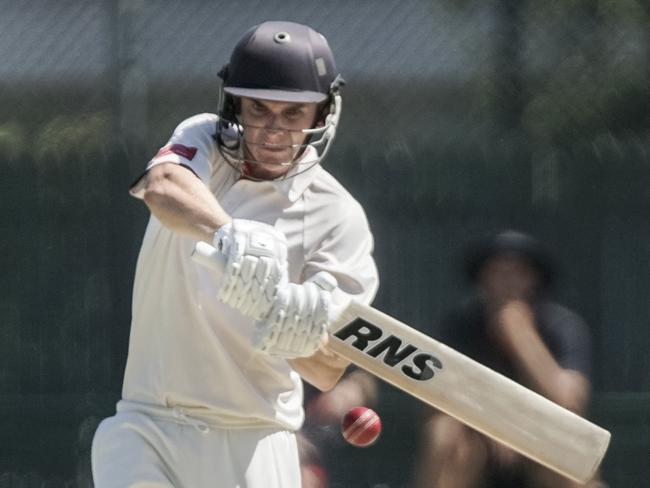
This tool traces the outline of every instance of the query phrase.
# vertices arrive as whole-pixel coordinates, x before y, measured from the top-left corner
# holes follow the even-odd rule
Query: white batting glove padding
[[[238,310],[243,314],[258,320],[266,316],[273,305],[277,286],[287,281],[287,242],[285,236],[270,225],[250,220],[236,219],[222,227],[214,235],[213,245],[227,258],[221,286],[218,292],[218,300]]]
[[[290,283],[278,288],[277,295],[270,312],[265,319],[257,323],[254,339],[254,348],[270,355],[288,358],[307,357],[315,353],[319,347],[329,324],[329,310],[331,299],[331,292],[337,285],[335,278],[327,273],[321,272],[301,285]]]

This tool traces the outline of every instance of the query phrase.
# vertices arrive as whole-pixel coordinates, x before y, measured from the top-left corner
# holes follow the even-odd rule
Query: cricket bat
[[[328,347],[337,354],[385,381],[527,457],[579,483],[586,483],[594,476],[606,452],[611,436],[609,432],[568,410],[388,315],[370,306],[352,301],[339,318],[329,327],[330,339]],[[191,257],[203,265],[219,271],[223,268],[221,253],[206,243],[198,242]]]

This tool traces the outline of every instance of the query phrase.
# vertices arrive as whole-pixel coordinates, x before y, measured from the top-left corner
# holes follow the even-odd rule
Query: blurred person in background
[[[474,286],[474,293],[446,316],[441,325],[440,340],[462,353],[580,415],[585,415],[590,398],[591,340],[587,326],[578,314],[552,301],[549,293],[556,278],[556,267],[548,251],[532,236],[511,229],[484,238],[467,247],[464,260],[465,274]],[[416,488],[504,488],[508,487],[563,488],[582,486],[531,461],[435,409],[428,409],[422,431],[421,448],[416,467]]]

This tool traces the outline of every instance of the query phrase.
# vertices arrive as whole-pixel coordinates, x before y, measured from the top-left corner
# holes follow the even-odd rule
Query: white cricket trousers
[[[168,417],[151,415],[136,411],[118,411],[116,415],[102,421],[95,434],[92,447],[92,469],[95,488],[300,488],[300,470],[295,436],[293,432],[274,429],[245,428],[227,429],[210,426],[194,418],[190,418],[183,414]]]

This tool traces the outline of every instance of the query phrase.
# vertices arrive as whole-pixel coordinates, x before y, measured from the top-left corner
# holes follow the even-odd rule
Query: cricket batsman
[[[290,22],[265,22],[249,29],[235,46],[229,61],[218,74],[222,80],[218,114],[206,113],[183,120],[129,191],[149,208],[151,216],[145,232],[135,271],[130,340],[122,393],[115,415],[102,421],[91,446],[95,488],[299,488],[301,483],[295,432],[303,424],[302,379],[325,391],[333,387],[349,364],[328,350],[326,328],[351,299],[369,304],[376,292],[379,280],[372,255],[373,239],[362,206],[320,165],[333,141],[341,113],[341,77],[326,39],[308,26]],[[226,264],[224,273],[218,275],[189,258],[197,241],[208,242],[220,251]]]

